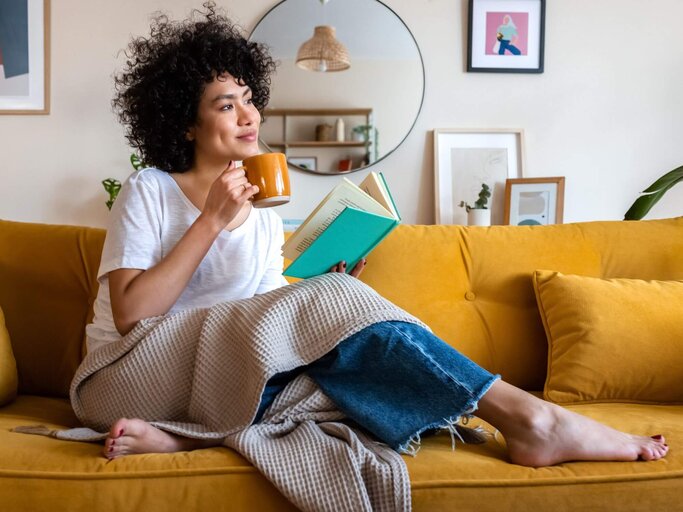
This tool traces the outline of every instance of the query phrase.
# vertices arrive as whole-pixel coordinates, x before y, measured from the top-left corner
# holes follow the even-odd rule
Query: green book
[[[394,202],[383,178],[375,173],[371,173],[358,187],[346,179],[337,185],[293,234],[283,246],[283,255],[293,261],[284,271],[285,276],[304,278],[313,277],[327,272],[342,260],[347,264],[347,272],[351,271],[358,262],[372,251],[400,222],[400,216],[397,211]]]

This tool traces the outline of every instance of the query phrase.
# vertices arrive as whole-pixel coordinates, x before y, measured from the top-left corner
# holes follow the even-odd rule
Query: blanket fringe
[[[12,432],[45,436],[68,441],[91,442],[98,442],[107,438],[108,433],[98,432],[88,428],[83,427],[73,428],[66,430],[61,430],[51,429],[43,425],[31,425],[27,426],[19,426],[11,429]]]
[[[46,436],[51,437],[57,437],[57,431],[53,429],[50,429],[44,425],[31,425],[29,426],[20,426],[12,428],[11,431],[13,432],[29,434]]]

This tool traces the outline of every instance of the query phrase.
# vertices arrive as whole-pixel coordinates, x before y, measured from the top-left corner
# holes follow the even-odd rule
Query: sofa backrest
[[[542,269],[599,277],[618,277],[648,279],[683,279],[683,218],[633,222],[611,221],[548,226],[471,228],[459,226],[425,226],[401,225],[372,252],[361,278],[379,292],[429,325],[438,336],[492,372],[501,373],[508,382],[529,390],[541,390],[545,379],[547,350],[545,335],[536,304],[531,279],[533,270]],[[83,354],[84,327],[92,319],[92,306],[97,290],[96,276],[105,232],[100,229],[0,221],[0,306],[4,311],[19,371],[20,393],[50,396],[68,396],[69,383]]]
[[[489,228],[454,226],[399,226],[368,258],[368,264],[361,278],[387,298],[417,316],[431,327],[438,336],[490,371],[501,374],[508,382],[527,390],[542,390],[547,368],[547,342],[530,277],[535,269],[544,269],[604,278],[683,279],[683,217],[674,219],[643,221],[608,221],[546,226],[494,226]]]
[[[83,355],[84,326],[91,321],[93,299],[97,290],[96,276],[105,233],[102,229],[0,221],[0,304],[4,311],[18,369],[20,394],[68,397],[69,384]]]

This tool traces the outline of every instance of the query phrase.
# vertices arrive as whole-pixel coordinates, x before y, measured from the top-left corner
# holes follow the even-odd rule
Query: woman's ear
[[[190,141],[194,141],[195,137],[195,128],[193,127],[186,132],[185,136],[186,140]]]

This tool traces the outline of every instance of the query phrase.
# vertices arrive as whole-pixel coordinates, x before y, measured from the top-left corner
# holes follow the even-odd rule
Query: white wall
[[[683,77],[680,21],[683,17],[683,3],[679,0],[548,0],[545,73],[540,75],[465,73],[467,0],[385,0],[410,26],[425,59],[427,79],[424,107],[415,128],[403,145],[374,169],[386,174],[406,223],[430,223],[434,221],[432,129],[450,127],[521,127],[526,131],[526,176],[566,175],[565,222],[620,218],[639,192],[663,173],[683,163],[683,106],[679,92]],[[130,35],[146,33],[149,13],[162,7],[176,17],[183,16],[200,0],[52,0],[52,41],[51,114],[47,116],[0,116],[0,219],[103,226],[106,218],[105,195],[99,182],[106,177],[126,178],[129,171],[129,151],[111,111],[112,75],[123,59],[116,53],[127,44]],[[294,202],[278,209],[283,217],[300,218],[340,179],[293,172]],[[226,1],[221,4],[249,31],[275,0]],[[683,183],[672,190],[651,213],[649,218],[683,215]],[[362,171],[350,176],[357,181],[365,177]]]

